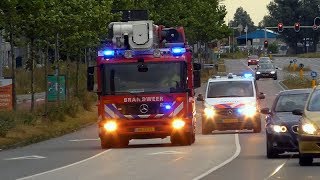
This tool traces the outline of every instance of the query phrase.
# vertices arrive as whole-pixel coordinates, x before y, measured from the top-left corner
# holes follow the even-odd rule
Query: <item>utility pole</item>
[[[3,60],[4,62],[3,57],[2,54],[3,56],[2,45],[3,42],[2,37],[2,28],[0,31],[0,79],[3,79],[3,65],[4,63]]]

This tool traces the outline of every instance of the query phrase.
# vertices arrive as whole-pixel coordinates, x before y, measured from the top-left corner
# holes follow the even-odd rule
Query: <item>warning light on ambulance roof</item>
[[[244,74],[245,79],[246,78],[249,78],[253,76],[251,75],[253,74],[248,73]]]
[[[171,53],[175,56],[179,56],[185,53],[186,51],[186,49],[184,48],[178,47],[174,47],[171,49]]]
[[[170,110],[171,108],[171,106],[170,105],[166,105],[165,108],[165,109]]]
[[[109,57],[107,58],[114,57],[115,53],[115,51],[113,50],[104,50],[103,53],[104,57]]]

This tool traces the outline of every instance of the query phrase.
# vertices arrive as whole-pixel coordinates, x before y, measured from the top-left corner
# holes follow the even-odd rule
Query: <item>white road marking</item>
[[[88,158],[71,164],[61,167],[51,170],[40,173],[33,175],[17,179],[18,180],[23,180],[32,179],[38,176],[39,176],[50,173],[58,171],[66,168],[80,164],[95,158],[104,154],[111,151],[113,149],[109,149],[107,150],[106,150],[100,153]]]
[[[266,178],[263,180],[268,180],[269,179],[273,176],[278,172],[279,172],[282,167],[287,163],[289,159],[287,159],[284,163],[280,165]],[[291,159],[293,156],[293,155],[289,158]]]
[[[154,155],[167,154],[185,154],[185,152],[173,151],[163,151],[161,152],[151,153],[147,155]]]
[[[195,180],[201,180],[199,179],[203,178],[213,172],[226,165],[232,161],[239,156],[240,152],[241,152],[241,148],[239,140],[239,134],[235,134],[235,138],[236,150],[232,157],[231,157],[225,161],[218,165],[210,169],[206,172],[192,179]]]
[[[47,157],[45,157],[36,155],[32,155],[30,156],[25,156],[12,158],[3,159],[7,161],[14,160],[30,160],[43,159]]]
[[[244,66],[248,67],[253,73],[254,71],[250,66],[246,66],[248,65],[243,61],[240,62],[242,62]]]
[[[90,141],[97,141],[100,139],[98,138],[94,139],[78,139],[68,140],[72,142],[77,142]]]

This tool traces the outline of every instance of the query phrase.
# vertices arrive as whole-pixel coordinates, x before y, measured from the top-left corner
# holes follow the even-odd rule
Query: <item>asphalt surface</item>
[[[142,140],[131,140],[128,148],[118,149],[101,150],[98,139],[96,126],[92,126],[71,134],[50,140],[17,149],[0,151],[0,179],[49,179],[86,179],[94,180],[105,179],[198,179],[238,179],[242,180],[253,179],[320,179],[319,163],[315,163],[315,165],[310,167],[300,167],[298,163],[298,159],[291,155],[287,155],[281,158],[271,160],[266,158],[265,143],[265,134],[264,130],[260,133],[256,134],[250,133],[222,133],[203,136],[201,133],[201,123],[199,115],[198,116],[196,143],[191,146],[171,146],[168,138],[164,139]],[[277,82],[271,79],[261,79],[258,82],[259,91],[266,93],[266,99],[262,101],[262,107],[270,107],[275,95],[282,89]],[[252,71],[246,65],[246,60],[231,60],[226,62],[227,68],[229,72],[235,72]],[[205,86],[204,84],[196,93],[203,93]],[[197,111],[201,110],[201,103],[197,101]],[[281,80],[281,74],[278,79]]]

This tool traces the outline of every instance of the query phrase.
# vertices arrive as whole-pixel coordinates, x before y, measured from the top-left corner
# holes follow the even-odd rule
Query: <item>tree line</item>
[[[69,63],[77,62],[77,75],[81,56],[84,56],[84,50],[94,53],[101,41],[107,37],[108,31],[108,24],[113,21],[118,21],[121,15],[112,13],[112,10],[137,9],[141,9],[148,10],[151,20],[154,20],[156,24],[161,24],[169,27],[174,26],[184,26],[189,43],[194,43],[198,42],[205,43],[215,39],[219,39],[227,36],[230,32],[224,21],[224,18],[227,12],[225,6],[219,4],[220,0],[188,0],[190,1],[179,0],[90,0],[0,0],[0,28],[5,32],[4,37],[10,44],[12,50],[16,47],[29,47],[30,55],[28,59],[26,68],[30,71],[30,86],[32,98],[31,111],[34,111],[34,69],[38,59],[37,54],[39,51],[45,55],[45,67],[47,66],[48,60],[53,51],[53,60],[59,76],[59,65],[61,61],[65,61]],[[11,74],[13,82],[13,106],[16,110],[16,104],[15,81],[16,76],[15,65],[15,56],[14,51],[11,51]],[[76,95],[80,88],[76,87]],[[44,78],[47,76],[47,68],[45,68],[46,73]]]

